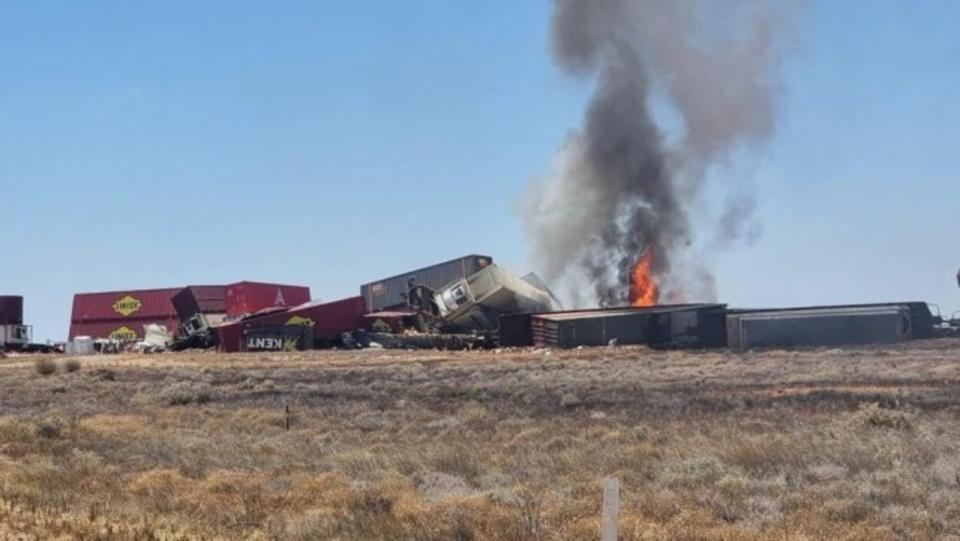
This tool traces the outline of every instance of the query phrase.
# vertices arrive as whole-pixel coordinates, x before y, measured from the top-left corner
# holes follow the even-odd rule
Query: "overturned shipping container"
[[[466,278],[458,280],[446,286],[436,293],[433,299],[439,310],[439,314],[451,328],[461,331],[484,330],[493,330],[497,328],[499,316],[504,314],[544,312],[562,308],[542,282],[534,276],[525,280],[515,276],[496,265],[491,264],[482,270]]]
[[[409,279],[414,278],[418,286],[424,286],[433,290],[437,290],[455,281],[472,275],[492,264],[493,260],[490,256],[480,255],[470,255],[379,280],[361,286],[361,295],[364,301],[365,311],[372,312],[405,305],[404,297],[409,291]]]
[[[903,305],[875,305],[873,306],[825,307],[806,309],[786,309],[770,311],[738,312],[730,313],[727,317],[728,346],[735,349],[776,347],[834,346],[900,342],[912,338],[911,309]]]

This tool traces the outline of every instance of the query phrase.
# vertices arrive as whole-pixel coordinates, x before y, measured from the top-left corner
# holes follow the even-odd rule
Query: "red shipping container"
[[[89,336],[94,338],[128,340],[132,341],[141,339],[145,336],[143,326],[147,324],[156,324],[165,326],[170,333],[175,333],[179,324],[176,318],[165,319],[159,318],[140,318],[138,319],[126,319],[107,321],[85,322],[74,322],[70,324],[69,339],[72,340],[78,336]]]
[[[224,324],[214,327],[217,338],[219,351],[229,353],[233,353],[242,351],[242,344],[243,338],[242,327],[243,321],[237,321]]]
[[[233,318],[254,313],[265,308],[278,307],[292,307],[310,302],[310,291],[308,287],[245,281],[225,286],[225,310],[228,317]]]
[[[23,325],[23,297],[19,296],[0,296],[0,325]]]
[[[245,330],[259,326],[290,325],[306,325],[312,327],[315,341],[323,341],[338,338],[342,333],[357,330],[363,326],[364,303],[362,297],[353,297],[328,303],[309,303],[281,312],[252,318],[217,327],[217,331],[221,350],[227,352],[241,351]]]
[[[126,319],[137,319],[150,318],[164,320],[177,318],[177,314],[171,298],[183,288],[172,288],[170,289],[155,289],[76,294],[74,298],[71,322],[77,322],[112,321]]]

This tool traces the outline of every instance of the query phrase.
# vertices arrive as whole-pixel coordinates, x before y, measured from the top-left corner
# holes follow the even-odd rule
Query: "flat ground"
[[[613,475],[622,479],[621,539],[960,539],[960,341],[937,341],[890,347],[789,352],[665,352],[628,348],[559,351],[437,352],[319,352],[277,355],[182,354],[82,358],[78,366],[64,358],[44,357],[58,371],[44,376],[36,358],[0,358],[0,539],[376,539],[457,540],[599,539],[602,478]]]

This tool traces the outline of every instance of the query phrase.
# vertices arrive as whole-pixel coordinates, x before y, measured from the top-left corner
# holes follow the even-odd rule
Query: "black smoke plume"
[[[590,285],[599,305],[627,305],[631,269],[646,250],[652,250],[652,271],[666,300],[710,300],[714,295],[713,278],[692,247],[696,237],[690,214],[710,167],[724,161],[735,149],[764,143],[773,131],[779,57],[795,7],[789,2],[750,0],[554,0],[551,28],[551,51],[558,66],[567,74],[596,81],[581,127],[569,134],[557,154],[553,172],[531,186],[521,206],[525,229],[533,244],[533,254],[547,279]],[[731,190],[722,202],[716,230],[735,237],[754,208],[752,195],[741,190]]]

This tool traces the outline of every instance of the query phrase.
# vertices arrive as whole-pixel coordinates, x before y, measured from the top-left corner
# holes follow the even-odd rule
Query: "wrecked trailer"
[[[460,331],[494,330],[498,327],[499,317],[505,314],[544,312],[561,309],[560,304],[539,278],[532,274],[524,278],[520,278],[496,265],[492,264],[482,270],[468,277],[449,284],[434,294],[433,301],[447,330]]]

